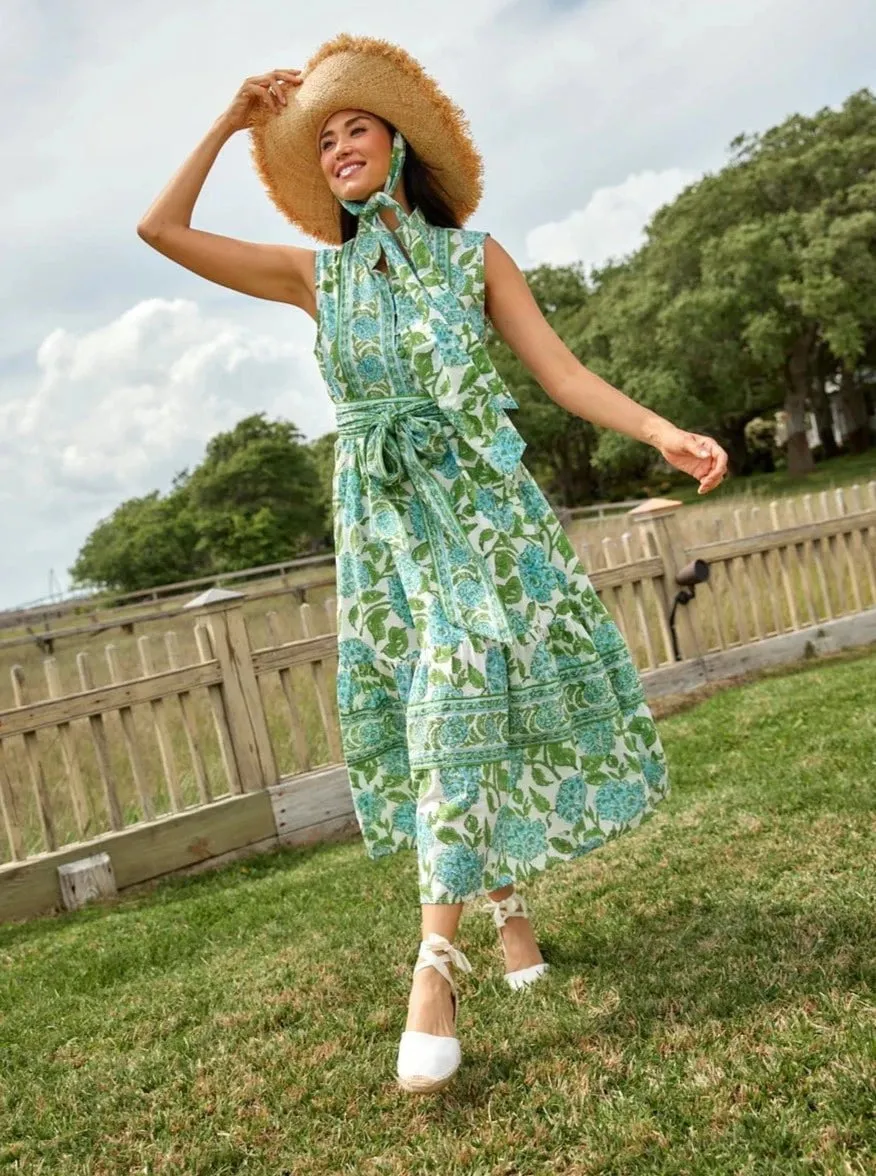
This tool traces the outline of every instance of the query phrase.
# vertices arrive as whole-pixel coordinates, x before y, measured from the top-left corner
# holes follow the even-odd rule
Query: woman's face
[[[318,148],[320,163],[328,185],[337,198],[363,202],[374,192],[382,189],[388,175],[392,148],[392,139],[386,126],[380,119],[364,111],[348,109],[334,113],[324,124],[318,142]]]

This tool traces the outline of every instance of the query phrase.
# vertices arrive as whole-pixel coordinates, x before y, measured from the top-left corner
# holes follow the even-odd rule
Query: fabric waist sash
[[[359,438],[362,467],[367,482],[372,525],[396,553],[412,559],[410,539],[397,503],[385,490],[407,477],[411,482],[422,507],[424,527],[433,563],[440,601],[448,621],[462,629],[510,645],[515,640],[493,576],[481,552],[475,549],[461,524],[453,502],[430,466],[440,465],[448,454],[448,441],[443,428],[449,421],[436,401],[427,395],[396,396],[358,401],[346,401],[335,404],[338,438]],[[470,478],[465,468],[456,464],[454,478]],[[471,487],[473,501],[476,487]]]

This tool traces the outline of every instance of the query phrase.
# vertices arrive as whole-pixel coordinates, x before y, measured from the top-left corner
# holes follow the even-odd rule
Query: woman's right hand
[[[233,132],[251,127],[256,117],[263,118],[263,112],[268,111],[276,115],[285,105],[287,100],[285,90],[286,85],[299,85],[303,79],[300,70],[275,69],[264,74],[250,77],[245,80],[220,120]]]

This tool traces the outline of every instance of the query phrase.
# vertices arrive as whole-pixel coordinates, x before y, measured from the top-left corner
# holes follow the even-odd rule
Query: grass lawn
[[[214,872],[176,879],[107,907],[0,928],[0,1170],[36,1176],[168,1174],[533,1176],[537,1174],[872,1174],[876,1169],[874,1058],[876,648],[736,685],[661,718],[674,792],[650,823],[577,862],[556,865],[524,888],[552,975],[537,988],[516,994],[502,984],[499,938],[489,917],[467,907],[458,939],[475,972],[460,978],[463,1067],[446,1091],[420,1098],[397,1088],[393,1068],[419,936],[413,853],[367,862],[359,841],[261,856]]]

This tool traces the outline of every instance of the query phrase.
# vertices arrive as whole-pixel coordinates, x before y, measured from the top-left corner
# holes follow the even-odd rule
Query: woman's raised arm
[[[610,428],[653,446],[671,464],[700,481],[699,494],[707,493],[720,483],[728,469],[728,454],[713,438],[681,429],[612,386],[582,364],[556,333],[543,315],[522,272],[506,250],[490,236],[485,241],[486,312],[496,330],[549,396],[568,411],[599,426]]]
[[[300,70],[276,70],[245,80],[226,111],[218,119],[143,216],[137,227],[138,236],[160,253],[214,283],[257,297],[296,305],[315,318],[314,266],[315,250],[284,245],[256,243],[194,229],[189,222],[206,178],[222,147],[234,133],[247,127],[256,104],[262,104],[277,113],[286,102],[284,86],[300,84]]]

